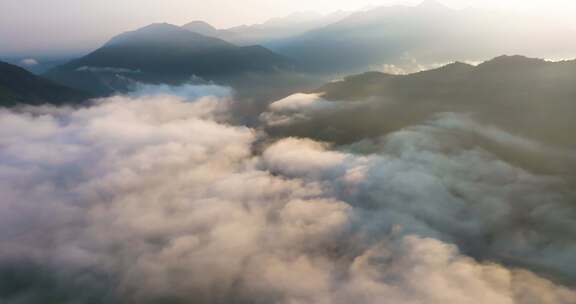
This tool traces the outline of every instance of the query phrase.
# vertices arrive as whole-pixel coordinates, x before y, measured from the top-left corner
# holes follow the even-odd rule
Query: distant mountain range
[[[321,99],[331,101],[330,111],[316,112],[307,120],[298,121],[290,125],[271,126],[269,132],[276,134],[311,137],[338,143],[348,143],[398,130],[411,125],[422,123],[436,114],[446,112],[468,113],[484,123],[492,124],[518,135],[555,146],[576,150],[576,138],[571,132],[576,129],[574,117],[576,110],[576,61],[551,62],[519,56],[502,56],[475,66],[463,63],[453,63],[440,68],[408,75],[394,75],[377,72],[371,72],[347,77],[343,80],[330,83],[313,92],[323,94]]]
[[[354,13],[341,20],[296,36],[265,45],[274,51],[299,61],[309,71],[318,72],[347,73],[375,69],[384,64],[401,64],[408,61],[416,61],[423,64],[444,63],[455,60],[482,61],[503,54],[522,54],[538,58],[565,57],[570,56],[576,49],[576,40],[567,38],[576,36],[575,31],[539,17],[527,17],[477,9],[469,9],[457,10],[448,8],[434,0],[427,0],[418,6],[402,6],[380,7]]]
[[[576,36],[576,31],[565,25],[535,16],[530,17],[508,13],[471,8],[458,10],[449,8],[435,0],[426,0],[416,6],[397,5],[371,8],[353,13],[340,12],[325,16],[309,13],[302,13],[271,20],[262,24],[224,29],[217,29],[204,21],[194,21],[183,26],[187,30],[241,45],[260,44],[275,52],[289,57],[307,72],[319,74],[346,74],[378,69],[385,70],[387,66],[435,66],[456,60],[479,62],[503,54],[520,54],[541,58],[570,58],[576,50],[576,40],[567,38]]]
[[[56,84],[51,81],[35,75],[17,66],[2,62],[0,62],[0,106],[12,106],[20,104],[38,105],[43,104],[57,104],[76,103],[88,98],[88,95],[79,91]]]
[[[427,0],[418,6],[397,6],[372,8],[354,13],[336,13],[326,16],[310,13],[302,13],[270,20],[261,24],[223,29],[218,29],[203,21],[193,21],[181,27],[168,24],[154,24],[116,36],[100,48],[85,56],[54,68],[42,75],[53,81],[98,95],[104,95],[127,90],[136,82],[166,83],[175,84],[192,79],[217,82],[237,88],[257,88],[258,91],[271,91],[256,82],[267,81],[267,85],[278,87],[282,82],[295,84],[289,88],[302,89],[306,82],[317,84],[325,77],[362,72],[368,70],[385,70],[408,63],[420,70],[456,60],[467,61],[480,61],[503,54],[521,54],[540,58],[565,56],[576,49],[576,40],[566,38],[576,34],[567,28],[507,14],[473,9],[456,10],[448,8],[434,0]]]
[[[69,86],[91,92],[98,95],[104,95],[127,89],[135,81],[158,83],[177,83],[197,78],[201,78],[208,81],[218,81],[229,84],[248,74],[269,73],[294,70],[294,64],[286,57],[277,54],[261,46],[251,46],[241,47],[217,38],[205,36],[173,25],[164,24],[154,24],[116,36],[102,47],[83,57],[52,69],[44,75],[53,80]]]
[[[217,29],[211,25],[203,21],[194,21],[184,25],[182,27],[188,30],[201,34],[218,38],[240,45],[265,45],[280,40],[289,38],[334,23],[347,17],[350,13],[340,11],[326,15],[312,12],[304,12],[296,13],[283,17],[271,19],[261,24],[245,25],[224,29]]]

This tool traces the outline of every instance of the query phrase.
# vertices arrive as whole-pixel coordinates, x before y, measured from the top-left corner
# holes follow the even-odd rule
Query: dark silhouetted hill
[[[54,83],[46,79],[37,76],[29,72],[22,68],[4,62],[0,62],[0,106],[12,106],[20,104],[36,105],[43,104],[57,104],[76,103],[88,98],[88,95],[73,89],[68,88]]]
[[[155,83],[178,83],[197,77],[208,80],[231,82],[247,73],[271,73],[281,70],[290,70],[294,67],[288,59],[260,46],[239,47],[220,39],[206,36],[169,24],[153,24],[146,27],[119,35],[111,39],[107,44],[88,55],[51,70],[45,75],[49,78],[69,86],[89,91],[102,96],[117,91],[122,91],[135,81]]]

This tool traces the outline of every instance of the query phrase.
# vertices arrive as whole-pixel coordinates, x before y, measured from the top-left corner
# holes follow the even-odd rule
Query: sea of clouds
[[[517,138],[458,114],[440,114],[421,124],[342,147],[303,138],[270,138],[263,130],[231,124],[234,99],[229,89],[212,86],[142,86],[136,93],[97,100],[85,108],[41,107],[0,111],[0,300],[1,304],[76,303],[276,303],[289,304],[388,303],[411,304],[480,303],[503,304],[576,304],[576,192],[557,176],[536,175],[504,160],[478,146],[469,138]],[[329,102],[298,94],[298,102],[278,101],[262,119],[283,125],[310,113],[333,108]]]

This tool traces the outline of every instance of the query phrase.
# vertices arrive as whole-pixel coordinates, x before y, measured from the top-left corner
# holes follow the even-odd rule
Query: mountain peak
[[[164,46],[171,46],[190,47],[195,45],[198,47],[212,46],[210,47],[229,47],[234,46],[225,41],[182,28],[178,26],[166,23],[154,23],[147,26],[131,31],[123,33],[111,39],[105,46],[116,46],[120,45],[127,46],[141,46],[145,45]]]
[[[200,20],[194,20],[196,21],[192,21],[182,26],[185,27],[193,27],[207,29],[216,30],[216,28],[210,24],[204,21]]]
[[[159,31],[157,32],[166,31],[178,31],[179,27],[176,26],[168,23],[153,23],[138,29],[132,32],[141,32],[148,31],[146,32],[155,31]]]
[[[425,0],[419,5],[417,6],[420,8],[430,10],[444,10],[448,8],[444,5],[444,4],[437,0]]]
[[[479,66],[501,66],[505,65],[510,66],[510,65],[521,66],[527,66],[546,63],[546,61],[542,59],[534,58],[518,55],[503,55],[498,57],[497,57],[483,63]]]
[[[216,28],[209,23],[201,20],[197,20],[184,24],[182,28],[191,32],[210,37],[214,37],[221,38],[222,36],[226,36],[227,32],[226,30],[220,30]]]
[[[474,68],[474,65],[469,64],[464,62],[459,61],[455,61],[441,67],[441,69],[442,69],[450,71],[468,71]]]
[[[220,31],[210,24],[204,21],[196,20],[198,21],[193,21],[186,24],[182,26],[182,28],[187,30],[193,32],[207,36],[216,37],[218,36],[219,32]]]
[[[172,35],[179,32],[184,30],[176,26],[166,23],[155,23],[142,27],[132,31],[125,32],[114,37],[105,45],[117,45],[131,42],[144,39],[148,40],[152,39],[156,37],[160,37],[168,35]]]

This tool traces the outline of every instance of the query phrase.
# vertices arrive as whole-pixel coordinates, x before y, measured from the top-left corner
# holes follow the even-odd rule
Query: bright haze
[[[195,0],[127,0],[121,1],[111,0],[93,1],[59,0],[48,1],[40,0],[2,0],[0,12],[0,56],[29,56],[64,54],[80,54],[94,49],[119,32],[130,30],[155,22],[166,22],[176,24],[183,24],[193,20],[203,20],[221,29],[246,24],[261,23],[275,16],[279,17],[299,12],[316,12],[324,14],[342,10],[347,11],[359,10],[377,6],[384,6],[397,4],[416,5],[421,0],[248,0],[244,1],[224,0],[203,1]],[[574,1],[566,0],[440,0],[443,4],[455,8],[476,7],[519,12],[549,16],[555,22],[570,22],[572,13],[576,8]]]

